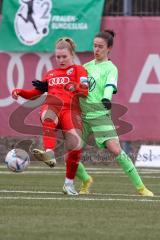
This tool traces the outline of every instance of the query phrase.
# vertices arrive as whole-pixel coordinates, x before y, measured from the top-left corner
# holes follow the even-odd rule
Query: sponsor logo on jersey
[[[96,85],[96,82],[94,78],[92,77],[88,77],[89,87],[89,92],[92,92],[94,89]]]
[[[69,77],[57,77],[49,79],[49,83],[48,81],[49,85],[50,86],[63,84],[64,85],[68,83],[69,81],[70,83],[70,81]]]

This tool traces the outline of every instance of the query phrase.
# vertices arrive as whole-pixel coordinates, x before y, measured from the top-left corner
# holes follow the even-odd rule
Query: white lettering
[[[57,22],[59,23],[52,22],[52,29],[62,29],[77,30],[87,30],[88,28],[88,24],[86,23],[63,23]]]
[[[67,15],[68,16],[62,16],[56,15],[52,17],[52,22],[75,22],[76,21],[76,17],[75,16],[71,16]]]
[[[129,102],[134,103],[138,103],[144,93],[160,93],[160,56],[157,54],[150,54],[147,59],[143,67],[132,94],[130,99]],[[157,84],[149,83],[147,83],[147,82],[152,70],[154,70],[157,76],[158,82]]]

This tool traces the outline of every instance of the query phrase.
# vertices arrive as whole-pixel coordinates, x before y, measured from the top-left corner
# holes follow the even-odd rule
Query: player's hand
[[[35,88],[36,89],[41,91],[42,92],[48,92],[48,83],[49,82],[45,81],[34,80],[33,82],[32,80],[32,84]]]
[[[79,87],[82,89],[89,89],[89,84],[84,83],[80,83]]]
[[[102,101],[102,103],[107,110],[110,110],[112,106],[112,105],[110,100],[106,98],[104,98],[100,101]]]
[[[20,89],[14,89],[12,92],[12,98],[16,100],[17,100],[20,92]]]
[[[66,84],[65,83],[64,88],[65,90],[71,92],[75,92],[77,89],[76,83],[72,82],[70,82]]]

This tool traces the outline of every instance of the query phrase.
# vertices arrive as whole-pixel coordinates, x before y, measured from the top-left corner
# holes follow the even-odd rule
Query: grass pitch
[[[46,166],[41,164],[35,166],[31,164],[29,169],[23,173],[13,173],[7,170],[5,165],[0,165],[0,240],[83,240],[81,239],[89,240],[93,239],[108,240],[146,240],[159,239],[160,207],[160,170],[143,169],[139,171],[146,186],[155,193],[155,197],[151,198],[145,198],[137,195],[136,191],[127,178],[120,169],[103,167],[95,168],[89,168],[88,170],[95,181],[92,188],[92,193],[89,195],[73,197],[62,195],[62,188],[65,174],[64,167],[60,168],[50,169]],[[78,189],[81,183],[77,180],[76,187]]]

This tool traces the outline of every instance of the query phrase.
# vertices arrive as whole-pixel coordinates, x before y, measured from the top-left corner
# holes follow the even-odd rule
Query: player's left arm
[[[116,67],[114,66],[110,71],[108,75],[107,76],[106,82],[104,88],[104,92],[103,96],[102,101],[103,104],[106,109],[110,110],[112,106],[111,102],[113,94],[115,94],[117,91],[117,85],[118,75],[118,71]]]

